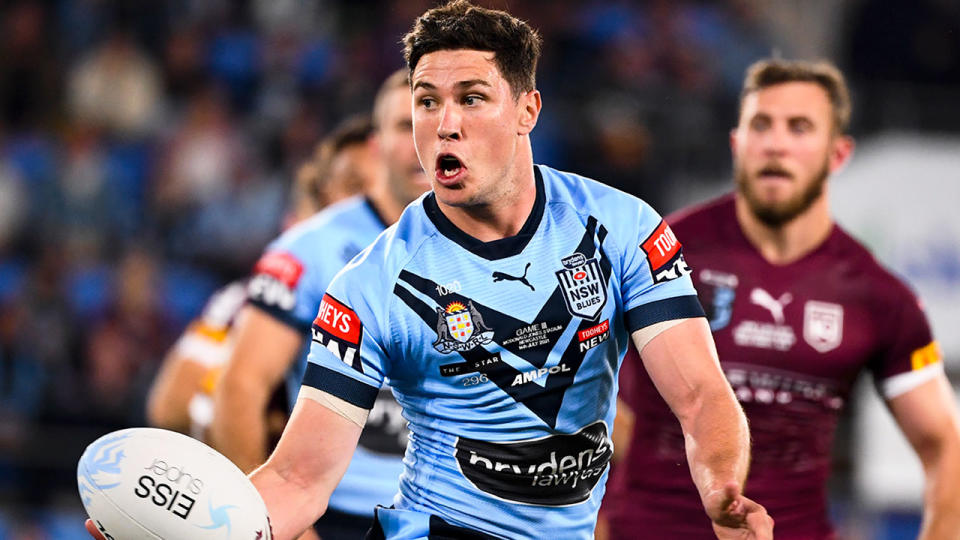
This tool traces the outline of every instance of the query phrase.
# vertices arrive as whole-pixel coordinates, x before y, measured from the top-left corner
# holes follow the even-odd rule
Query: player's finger
[[[747,514],[746,519],[748,527],[753,533],[756,540],[773,540],[774,520],[758,505],[758,510]]]
[[[85,526],[87,530],[95,539],[100,540],[106,540],[105,538],[96,527],[91,519],[86,519]]]
[[[733,516],[742,516],[745,510],[743,503],[744,500],[748,500],[741,496],[741,488],[736,482],[730,482],[723,487],[723,501],[720,507],[726,514]]]
[[[724,502],[728,504],[733,501],[737,499],[741,493],[741,488],[737,483],[733,482],[728,482],[724,487]]]

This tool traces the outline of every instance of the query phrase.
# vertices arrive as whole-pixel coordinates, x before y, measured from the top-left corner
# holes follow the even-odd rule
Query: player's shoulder
[[[598,181],[578,174],[554,169],[544,165],[537,165],[536,170],[543,183],[547,205],[551,207],[567,207],[582,215],[603,216],[622,216],[624,212],[655,213],[648,204],[639,198]]]
[[[873,253],[861,242],[838,224],[835,224],[830,240],[830,255],[833,260],[840,261],[846,266],[848,275],[853,279],[858,280],[867,289],[873,291],[870,295],[878,299],[887,299],[894,302],[909,300],[913,301],[917,300],[917,295],[903,277],[899,276],[877,259]]]
[[[427,217],[423,205],[425,198],[432,195],[432,191],[426,193],[405,208],[397,222],[383,230],[374,240],[346,265],[340,273],[340,280],[359,281],[372,286],[390,285],[405,265],[410,261],[425,242],[438,232]]]
[[[358,221],[370,212],[365,198],[361,196],[355,196],[333,204],[292,226],[279,235],[268,247],[268,251],[273,250],[281,250],[293,252],[322,250],[337,244],[338,237],[348,240],[352,236],[347,234],[351,229],[357,226]]]
[[[735,221],[734,198],[732,192],[724,195],[699,203],[682,208],[667,215],[665,219],[675,233],[684,237],[692,236],[699,237],[706,234],[716,233],[723,230]]]

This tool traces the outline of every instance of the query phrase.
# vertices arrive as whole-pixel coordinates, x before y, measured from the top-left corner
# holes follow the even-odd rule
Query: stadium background
[[[84,446],[105,431],[144,424],[144,395],[163,353],[216,287],[247,272],[266,242],[277,233],[292,172],[340,117],[367,110],[379,81],[402,64],[398,42],[416,15],[433,3],[408,0],[196,0],[148,1],[53,0],[0,2],[0,539],[83,538],[74,470]],[[833,182],[836,214],[925,297],[955,381],[960,373],[960,219],[954,214],[960,195],[960,3],[950,0],[543,0],[491,0],[480,4],[508,8],[540,29],[546,44],[537,79],[546,106],[533,138],[536,161],[588,175],[645,198],[664,212],[728,189],[730,172],[727,132],[735,122],[737,93],[746,65],[764,55],[832,59],[847,72],[854,95],[853,133],[860,143],[852,165]],[[919,467],[876,402],[863,399],[843,427],[833,488],[837,518],[850,538],[907,538],[916,531]]]

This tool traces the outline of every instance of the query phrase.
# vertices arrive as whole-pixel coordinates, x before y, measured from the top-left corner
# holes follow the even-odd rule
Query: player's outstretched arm
[[[214,417],[210,428],[211,444],[245,472],[249,472],[264,462],[267,452],[267,431],[266,412],[271,394],[282,381],[283,376],[294,361],[303,344],[305,337],[292,328],[259,309],[248,305],[241,311],[236,326],[236,344],[215,391],[214,398]]]
[[[925,473],[926,484],[923,523],[919,540],[960,539],[960,445],[960,426],[953,393],[947,378],[942,375],[888,401],[888,405],[898,424],[921,460]]]
[[[275,540],[291,540],[308,528],[326,511],[327,501],[347,469],[362,430],[362,425],[353,420],[359,417],[365,418],[367,411],[331,397],[340,413],[309,398],[300,397],[276,448],[264,465],[251,474],[250,478],[260,493],[267,507]]]
[[[644,328],[634,333],[633,338],[646,368],[658,390],[679,420],[684,434],[687,455],[693,479],[719,538],[771,539],[773,523],[763,507],[742,495],[742,486],[748,471],[750,452],[750,439],[746,419],[720,367],[710,330],[704,318],[693,318],[682,321],[664,330],[644,344]]]

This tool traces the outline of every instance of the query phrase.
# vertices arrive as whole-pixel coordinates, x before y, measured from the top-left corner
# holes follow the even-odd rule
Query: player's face
[[[499,72],[492,52],[469,50],[444,50],[426,54],[420,59],[412,76],[413,88],[413,126],[417,153],[439,201],[451,206],[464,207],[486,205],[509,198],[516,191],[514,169],[519,166],[518,151],[524,137],[535,124],[535,112],[530,123],[529,100],[535,99],[539,113],[539,95],[534,92],[525,93],[519,100],[514,98],[508,83]]]
[[[768,87],[747,95],[743,100],[741,114],[738,125],[731,135],[735,179],[738,191],[754,215],[769,226],[780,226],[800,215],[823,196],[826,179],[847,160],[851,143],[848,138],[834,135],[832,124],[832,106],[825,90],[813,82],[789,82]]]
[[[406,86],[390,90],[384,97],[378,120],[378,140],[381,153],[386,169],[391,190],[398,201],[404,206],[432,187],[418,159],[413,139],[411,100],[410,90]]]

